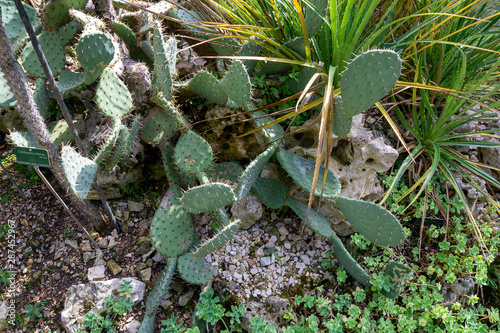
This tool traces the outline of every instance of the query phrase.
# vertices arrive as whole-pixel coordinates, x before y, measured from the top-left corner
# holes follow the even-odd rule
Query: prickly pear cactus
[[[226,225],[222,229],[217,232],[215,236],[206,242],[201,245],[193,252],[193,256],[198,258],[199,257],[203,257],[215,251],[220,248],[231,240],[233,236],[237,233],[241,224],[240,220],[236,220]]]
[[[88,1],[89,0],[51,0],[41,9],[40,14],[41,20],[46,30],[52,31],[56,30],[65,24],[69,22],[71,18],[69,14],[69,9],[84,9]]]
[[[64,48],[61,40],[57,32],[44,31],[38,36],[38,40],[42,48],[50,68],[54,75],[64,68],[65,62]],[[23,64],[23,66],[27,73],[38,78],[45,78],[45,74],[37,55],[31,43],[23,50],[21,57]]]
[[[114,21],[112,24],[112,28],[115,33],[124,41],[128,48],[132,48],[136,47],[137,43],[137,39],[134,33],[127,25],[122,22],[118,21]]]
[[[255,193],[259,198],[264,205],[271,209],[277,209],[281,208],[284,204],[287,198],[286,190],[282,182],[278,180],[270,178],[263,178],[259,177],[255,183],[252,188]]]
[[[213,152],[208,142],[193,131],[189,131],[182,134],[176,145],[174,158],[177,165],[181,170],[187,173],[194,174],[208,170],[212,164],[213,160]]]
[[[186,191],[181,199],[182,206],[188,211],[192,213],[203,213],[212,211],[230,204],[237,200],[235,193],[230,186],[222,183],[209,183],[194,187]]]
[[[166,257],[178,256],[186,252],[192,244],[194,237],[194,228],[191,215],[181,206],[179,199],[182,194],[180,187],[176,186],[170,187],[160,204],[151,223],[151,230],[150,232],[152,243],[159,253]]]
[[[289,152],[284,149],[280,149],[276,154],[277,158],[281,165],[287,172],[304,190],[309,191],[311,190],[315,167],[315,163],[311,161]],[[317,184],[315,190],[315,195],[318,196],[322,195],[325,198],[335,198],[339,195],[341,187],[339,181],[335,175],[329,170],[328,171],[325,186],[322,192],[322,186],[324,178],[324,173],[325,169],[322,165],[319,172]]]
[[[366,201],[351,199],[339,196],[335,200],[340,210],[346,218],[355,229],[369,240],[382,246],[396,246],[403,242],[405,238],[405,233],[401,225],[394,215],[384,208],[379,205]]]
[[[132,109],[132,96],[125,85],[118,77],[115,73],[112,68],[107,68],[103,72],[96,90],[96,101],[101,111],[107,116],[111,118],[122,118]]]
[[[115,55],[115,46],[112,37],[92,26],[87,26],[81,36],[76,47],[77,58],[84,70],[85,79],[84,80],[87,85],[91,84],[96,80],[97,80],[104,70],[113,59]]]
[[[195,242],[191,248],[188,252],[179,257],[177,267],[180,275],[183,279],[189,283],[193,284],[204,285],[210,282],[214,278],[215,274],[215,269],[206,262],[203,257],[197,257],[193,256],[193,252],[196,251],[196,247],[199,246],[199,242]]]
[[[68,146],[62,147],[61,155],[63,170],[71,189],[78,197],[82,199],[86,198],[90,188],[91,187],[96,175],[98,166],[95,162],[80,155],[72,148]]]
[[[396,52],[389,50],[371,50],[363,53],[356,57],[352,62],[348,64],[342,75],[340,85],[344,111],[349,118],[364,111],[390,92],[395,85],[401,73],[401,60],[399,56]]]

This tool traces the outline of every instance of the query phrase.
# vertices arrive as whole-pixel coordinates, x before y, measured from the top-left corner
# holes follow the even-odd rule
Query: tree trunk
[[[41,147],[47,150],[51,161],[52,169],[58,181],[66,192],[72,193],[65,180],[61,162],[60,152],[56,148],[50,139],[50,135],[43,119],[33,99],[33,95],[26,82],[20,70],[20,67],[15,58],[12,52],[10,42],[6,35],[0,15],[0,67],[11,90],[18,103],[16,108],[24,120],[24,124],[33,134],[39,142]],[[92,224],[98,231],[102,231],[106,230],[106,224],[103,218],[95,206],[87,204],[72,194],[70,197],[73,204],[85,215],[89,218]]]

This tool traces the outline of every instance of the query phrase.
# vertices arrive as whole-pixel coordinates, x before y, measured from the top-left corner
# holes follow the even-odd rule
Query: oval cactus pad
[[[342,75],[340,86],[344,109],[347,116],[351,117],[364,111],[385,96],[395,85],[401,73],[401,60],[399,56],[396,52],[389,50],[371,50],[363,53],[359,55],[347,66]]]
[[[211,166],[213,159],[213,152],[208,142],[193,131],[188,131],[187,133],[183,133],[176,144],[174,155],[175,161],[179,169],[187,173],[194,174],[206,171]]]
[[[161,202],[160,206],[157,210],[151,224],[151,237],[152,245],[157,249],[159,253],[166,257],[178,256],[186,252],[192,244],[194,237],[194,227],[191,216],[180,204],[179,199],[182,194],[179,186],[172,186],[167,192]]]
[[[62,147],[61,155],[63,170],[66,178],[72,190],[78,197],[82,199],[86,198],[89,190],[94,180],[98,166],[95,162],[78,154],[74,149],[68,146]]]
[[[236,197],[234,192],[230,186],[222,183],[210,183],[195,187],[194,187],[186,191],[180,201],[184,208],[191,213],[202,213],[212,211],[225,206],[236,201]]]
[[[276,154],[277,158],[281,165],[294,180],[306,191],[310,192],[314,175],[315,163],[311,161],[289,152],[281,148]],[[327,177],[322,197],[331,199],[337,197],[340,192],[341,186],[339,181],[335,175],[328,169]],[[325,167],[321,165],[315,190],[315,195],[320,197],[324,176]]]
[[[342,197],[337,197],[335,200],[340,210],[353,227],[361,234],[369,240],[381,246],[394,246],[399,244],[405,240],[405,233],[401,225],[394,215],[381,206],[370,202]]]

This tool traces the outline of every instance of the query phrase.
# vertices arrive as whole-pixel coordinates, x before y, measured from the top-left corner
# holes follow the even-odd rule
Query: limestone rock
[[[95,306],[90,311],[97,313],[102,312],[105,308],[104,301],[113,291],[118,290],[121,284],[125,281],[130,281],[133,292],[130,297],[131,301],[136,304],[143,300],[145,291],[145,284],[132,278],[125,278],[121,279],[113,279],[106,281],[92,282],[85,284],[73,285],[67,290],[64,308],[61,314],[61,321],[67,333],[77,333],[78,329],[82,328],[81,324],[77,323],[77,320],[85,315],[84,307],[87,301],[91,301]]]
[[[103,265],[97,265],[99,266],[92,267],[88,269],[88,273],[87,277],[89,281],[94,281],[103,280],[105,277],[105,266]]]
[[[256,195],[247,195],[240,200],[234,203],[231,208],[231,212],[234,218],[238,218],[241,222],[240,229],[247,229],[260,219],[264,211],[264,207]]]

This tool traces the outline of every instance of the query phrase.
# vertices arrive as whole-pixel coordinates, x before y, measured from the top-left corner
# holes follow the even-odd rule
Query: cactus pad
[[[62,70],[65,65],[65,61],[64,48],[61,40],[56,32],[45,31],[37,37],[52,72],[55,76],[58,71]],[[27,47],[23,51],[21,57],[23,64],[23,66],[27,73],[38,78],[44,78],[45,74],[37,55],[31,43],[29,43]]]
[[[11,107],[16,106],[17,102],[13,95],[7,82],[2,71],[0,69],[0,87],[2,87],[0,90],[0,107]]]
[[[179,257],[177,267],[180,275],[183,279],[189,283],[193,284],[202,285],[209,283],[214,277],[216,273],[215,269],[205,262],[204,258],[198,258],[194,257],[191,251],[195,251],[195,248],[200,244],[197,242],[195,242],[190,251],[186,253]]]
[[[352,117],[349,117],[345,111],[342,104],[342,100],[341,96],[334,96],[334,109],[332,122],[333,132],[335,135],[343,137],[343,136],[347,136],[350,132],[352,124]]]
[[[70,21],[69,9],[84,9],[88,1],[89,0],[50,0],[40,12],[41,20],[46,30],[55,30],[62,26]]]
[[[170,282],[174,274],[177,262],[177,258],[173,257],[168,259],[166,266],[160,274],[155,283],[153,288],[149,294],[146,303],[146,314],[153,318],[168,288]]]
[[[63,26],[58,29],[58,34],[60,38],[63,45],[65,46],[70,43],[70,42],[75,36],[77,32],[81,31],[83,27],[82,27],[81,23],[76,20],[71,20],[69,23]]]
[[[413,273],[411,269],[405,265],[401,263],[397,262],[389,262],[385,269],[385,274],[389,279],[392,286],[389,291],[383,290],[381,292],[383,295],[389,298],[394,298],[398,297],[401,292],[403,288],[403,284],[410,278]]]
[[[335,234],[328,238],[328,239],[332,244],[335,253],[338,260],[347,272],[359,282],[366,286],[370,286],[370,277],[366,271],[355,261],[337,236]]]
[[[282,127],[278,124],[274,124],[260,130],[265,137],[268,143],[270,143],[280,139],[284,137],[285,133]],[[251,114],[254,119],[255,126],[258,127],[262,126],[273,120],[273,118],[268,116],[263,118],[266,114],[262,111],[258,111]]]
[[[242,167],[238,163],[234,162],[224,162],[215,164],[209,169],[206,172],[207,177],[211,179],[212,182],[224,182],[237,183],[238,179],[241,175],[243,171]]]
[[[312,183],[314,174],[315,164],[314,162],[306,159],[282,149],[277,152],[277,158],[281,165],[294,180],[306,191],[311,191]],[[337,197],[340,192],[341,186],[339,181],[335,175],[328,169],[327,177],[322,196],[325,198],[331,199]],[[320,197],[323,182],[325,169],[323,165],[321,165],[315,190],[315,195]]]
[[[236,197],[230,186],[222,183],[209,183],[194,187],[186,191],[180,201],[183,207],[188,211],[192,213],[203,213],[218,209],[236,201]]]
[[[80,199],[85,199],[96,175],[98,166],[95,162],[78,154],[74,149],[68,146],[62,147],[61,156],[64,173],[72,190]]]
[[[215,236],[206,242],[201,245],[192,253],[194,257],[202,257],[215,251],[220,248],[224,245],[228,243],[237,232],[241,223],[240,220],[235,220],[227,225],[222,229],[217,232]]]
[[[193,92],[204,98],[209,100],[217,104],[224,105],[226,104],[228,99],[226,95],[220,82],[211,74],[205,71],[200,71],[188,82],[188,89]]]
[[[125,24],[119,21],[114,21],[112,25],[112,28],[115,33],[124,41],[128,48],[132,48],[136,47],[137,43],[137,39],[133,31]]]
[[[130,93],[124,83],[122,82],[111,68],[108,68],[104,70],[96,90],[96,97],[97,103],[101,111],[107,116],[111,118],[122,118],[129,112],[132,107],[132,98]]]
[[[328,221],[324,218],[322,214],[312,209],[309,212],[308,217],[306,223],[311,229],[320,235],[326,238],[333,237],[334,233]],[[303,220],[305,219],[308,208],[307,205],[295,200],[289,197],[286,201],[287,205]]]
[[[44,79],[38,79],[36,83],[36,87],[33,93],[33,97],[37,106],[41,116],[44,118],[46,118],[49,108],[49,91],[48,91],[46,83]],[[1,72],[0,70],[0,74],[1,76]],[[0,81],[0,85],[1,87],[1,83]]]
[[[63,94],[68,92],[81,86],[84,84],[84,77],[83,73],[76,72],[70,71],[62,71],[59,79],[58,86],[60,90]]]
[[[381,206],[370,202],[341,197],[337,197],[335,200],[340,210],[353,227],[361,234],[369,240],[382,246],[396,246],[405,240],[405,233],[401,225],[394,215]]]
[[[172,98],[172,80],[170,68],[170,64],[169,59],[172,55],[168,54],[164,41],[160,23],[155,23],[153,30],[153,37],[154,59],[153,86],[153,90],[161,91],[166,99],[169,100]]]
[[[1,21],[3,24],[7,37],[12,40],[17,38],[23,35],[26,31],[23,23],[20,17],[16,7],[14,1],[10,0],[0,0],[1,14]],[[24,8],[28,15],[30,22],[33,26],[37,24],[38,19],[36,16],[37,10],[30,6],[22,2]]]
[[[113,151],[115,147],[114,147],[119,137],[120,133],[124,126],[119,119],[114,121],[114,125],[110,135],[109,134],[104,143],[93,160],[98,165],[102,163],[110,156]]]
[[[265,166],[276,150],[275,146],[270,146],[264,151],[255,158],[247,167],[240,178],[236,192],[237,198],[239,200],[246,196],[256,181]]]
[[[76,48],[77,58],[84,70],[85,80],[85,84],[90,85],[96,80],[97,80],[104,70],[113,59],[115,51],[115,46],[111,37],[108,35],[94,28],[86,28],[80,38]]]
[[[9,136],[10,140],[13,144],[15,146],[29,148],[41,148],[37,140],[31,132],[11,132]]]
[[[340,85],[342,99],[345,112],[347,116],[352,117],[364,111],[389,93],[396,83],[401,73],[401,60],[398,54],[390,50],[371,50],[363,53],[356,57],[352,62],[348,64],[342,75]]]
[[[152,244],[157,250],[161,254],[166,257],[171,257],[178,256],[186,252],[190,247],[194,238],[194,228],[191,215],[180,205],[179,199],[182,194],[180,187],[174,186],[169,188],[166,194],[162,200],[160,206],[157,210],[151,223],[151,230],[150,232]]]
[[[234,55],[239,56],[260,56],[260,51],[261,53],[262,46],[251,41],[247,41],[242,47],[240,51],[239,51]],[[252,60],[243,60],[243,64],[245,65],[247,72],[251,75],[254,71],[258,61]]]
[[[186,133],[183,133],[176,144],[174,158],[179,169],[187,173],[194,174],[205,171],[211,166],[213,159],[213,152],[208,142],[191,130]]]
[[[224,91],[229,98],[230,102],[234,103],[237,107],[241,107],[245,105],[249,100],[251,96],[251,85],[249,76],[242,62],[238,60],[235,60],[224,77],[221,82],[222,87]]]
[[[282,182],[278,180],[270,178],[261,178],[259,177],[255,183],[252,188],[263,204],[272,209],[277,209],[281,208],[284,204],[286,200],[287,196],[286,190]]]
[[[164,113],[157,110],[152,110],[145,119],[143,128],[142,133],[142,138],[147,142],[153,144],[153,143],[157,144],[163,139],[169,138],[175,134],[177,130],[177,125],[176,120],[169,115]]]

